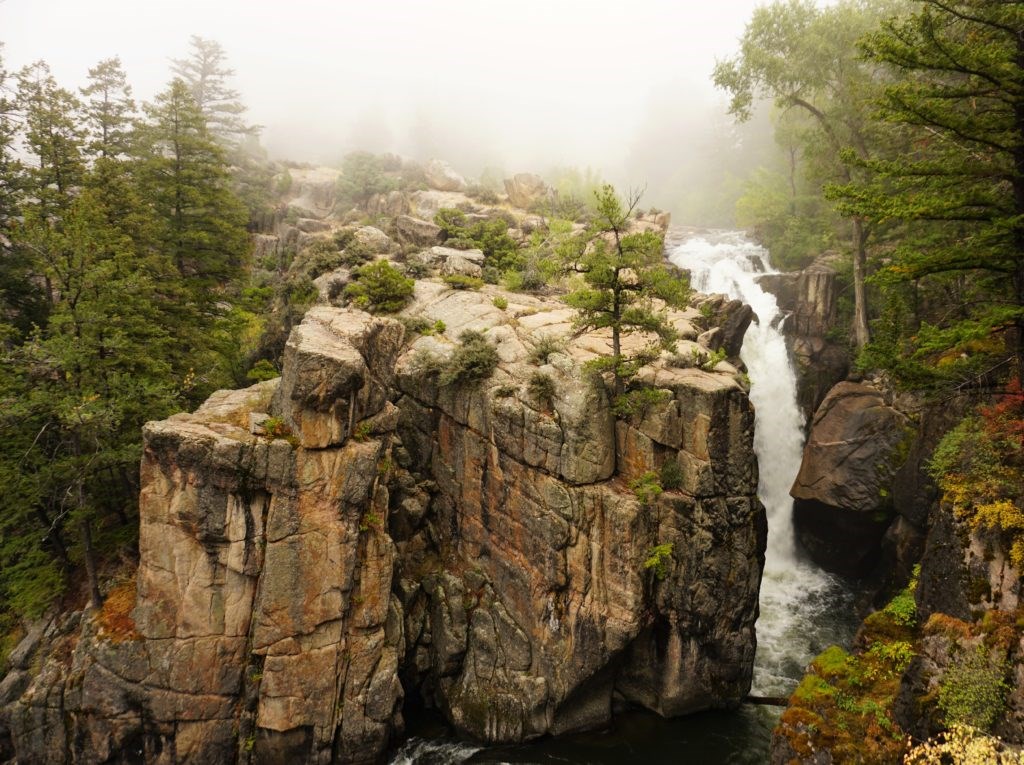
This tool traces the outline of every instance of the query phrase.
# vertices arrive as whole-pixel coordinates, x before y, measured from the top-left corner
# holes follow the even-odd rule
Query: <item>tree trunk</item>
[[[80,524],[83,543],[85,562],[89,591],[91,607],[98,610],[102,605],[102,600],[99,589],[98,579],[95,556],[91,536],[91,523],[87,518],[82,518]]]
[[[870,334],[868,322],[865,282],[866,276],[866,248],[867,234],[864,229],[863,222],[858,218],[853,218],[853,261],[854,299],[855,303],[853,325],[855,342],[857,349],[862,349],[870,340]]]

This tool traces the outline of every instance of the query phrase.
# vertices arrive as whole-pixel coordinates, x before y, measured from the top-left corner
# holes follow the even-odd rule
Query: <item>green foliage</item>
[[[268,417],[263,423],[262,427],[265,435],[272,440],[277,438],[288,439],[292,436],[292,430],[283,419],[276,417]]]
[[[355,440],[360,442],[368,440],[371,436],[373,431],[372,423],[368,420],[363,420],[357,423],[353,431],[352,436]]]
[[[663,488],[659,482],[659,475],[652,471],[647,471],[629,483],[629,487],[642,504],[646,506],[655,502],[663,492]]]
[[[613,403],[613,412],[619,417],[625,418],[636,417],[642,419],[653,409],[663,404],[672,398],[672,391],[646,386],[641,386],[630,390],[616,398]]]
[[[657,545],[649,549],[646,558],[643,563],[643,570],[652,572],[658,581],[663,581],[668,575],[674,549],[673,543],[668,543]]]
[[[208,131],[204,117],[184,81],[176,80],[145,109],[149,121],[142,133],[142,150],[145,157],[140,172],[144,193],[153,206],[160,224],[157,233],[164,251],[171,256],[195,300],[201,306],[212,308],[225,287],[239,276],[249,251],[249,239],[245,229],[247,218],[245,209],[231,189],[224,151]]]
[[[660,483],[664,490],[670,491],[679,489],[683,486],[685,477],[682,469],[676,459],[670,458],[662,465],[660,473]]]
[[[386,260],[379,260],[359,268],[353,273],[354,281],[346,286],[345,293],[356,306],[375,313],[392,313],[400,311],[412,298],[414,290],[414,280],[407,278]]]
[[[916,624],[917,616],[916,604],[912,588],[908,587],[893,598],[883,609],[885,614],[889,617],[897,624],[907,627],[912,627]]]
[[[438,382],[442,387],[457,384],[474,384],[490,377],[497,366],[499,359],[495,346],[487,340],[483,333],[467,329],[460,336],[460,343],[441,369]]]
[[[551,408],[557,392],[555,381],[550,375],[537,371],[532,373],[528,383],[527,389],[531,397],[537,402],[546,408]]]
[[[342,173],[337,182],[337,191],[338,203],[343,206],[352,206],[365,207],[371,196],[387,193],[399,187],[399,181],[387,172],[394,165],[387,156],[376,156],[368,152],[358,151],[346,155],[343,159],[341,168]]]
[[[252,366],[246,374],[246,378],[255,383],[261,382],[279,377],[281,372],[276,368],[272,362],[266,359],[260,359]]]
[[[867,651],[867,655],[879,664],[886,666],[889,673],[894,676],[902,674],[909,666],[915,655],[913,644],[908,641],[894,641],[890,642],[877,642],[872,644]]]
[[[443,281],[450,287],[457,290],[478,290],[483,286],[484,282],[482,279],[462,274],[451,274],[443,277]]]
[[[566,303],[578,310],[575,325],[579,331],[609,328],[612,335],[611,354],[604,368],[613,373],[616,395],[623,395],[625,380],[661,351],[673,349],[678,335],[660,305],[684,308],[689,298],[689,288],[684,275],[664,262],[662,237],[651,232],[629,233],[629,217],[639,200],[639,194],[632,194],[624,206],[612,186],[605,186],[596,197],[597,206],[592,225],[586,235],[563,249],[565,268],[582,276],[583,286],[566,295]],[[632,333],[640,333],[651,339],[648,346],[638,353],[624,355],[621,348],[621,336]]]
[[[508,306],[508,300],[504,297],[499,295],[494,297],[492,301],[493,305],[500,310],[506,310]]]
[[[772,172],[760,167],[744,185],[742,194],[737,201],[735,214],[737,225],[751,232],[761,244],[769,250],[774,266],[783,270],[796,270],[806,267],[817,257],[835,244],[837,229],[836,216],[829,208],[821,193],[820,185],[815,186],[803,178],[786,177],[780,172]],[[792,185],[797,179],[804,188],[798,193],[793,192]]]
[[[532,346],[529,353],[528,358],[529,363],[539,366],[547,364],[551,355],[559,353],[564,353],[566,347],[564,340],[553,335],[543,335],[532,341]]]
[[[485,254],[484,266],[496,269],[498,273],[518,268],[521,263],[517,242],[508,235],[508,222],[502,218],[494,218],[470,222],[462,211],[450,208],[441,208],[434,217],[434,221],[441,229],[446,239],[446,245],[451,246],[459,245],[466,250],[472,247],[478,248]]]
[[[1006,681],[1006,663],[1004,654],[993,656],[983,644],[973,649],[963,651],[945,671],[940,682],[938,696],[938,706],[943,712],[946,725],[961,724],[968,725],[987,732],[1002,715],[1005,705],[1005,695],[1008,689]]]
[[[228,85],[228,80],[235,72],[227,66],[226,55],[222,46],[216,41],[192,35],[190,39],[190,55],[186,58],[172,60],[174,74],[186,84],[191,95],[213,133],[222,141],[230,143],[239,141],[246,135],[254,134],[258,129],[244,123],[241,116],[246,110],[239,98],[239,94]]]
[[[977,414],[967,417],[945,435],[936,447],[928,466],[929,473],[934,477],[946,500],[952,503],[959,517],[966,519],[974,526],[992,529],[1002,534],[1012,564],[1019,568],[1024,566],[1024,511],[1021,507],[1021,488],[1024,484],[1024,456],[1021,445],[1024,434],[1024,395],[1015,379],[1009,385],[1006,393],[998,397],[992,405],[979,408]]]
[[[859,182],[837,186],[830,191],[848,214],[860,215],[875,224],[898,226],[899,239],[877,276],[882,290],[897,295],[904,310],[882,316],[885,339],[875,358],[910,386],[948,391],[989,384],[991,372],[1013,359],[1019,370],[1024,367],[1024,261],[1020,242],[1024,241],[1024,177],[1017,148],[1024,142],[1024,126],[1019,119],[1024,98],[1019,87],[1024,71],[1018,48],[1022,17],[1019,5],[955,0],[949,3],[919,2],[915,13],[888,21],[866,39],[862,47],[869,62],[892,79],[879,100],[880,121],[875,125],[879,138],[913,150],[891,151],[857,162],[866,176]]]

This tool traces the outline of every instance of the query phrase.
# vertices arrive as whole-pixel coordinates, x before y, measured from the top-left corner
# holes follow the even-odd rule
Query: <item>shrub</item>
[[[397,319],[404,325],[407,334],[421,334],[426,335],[431,334],[431,326],[429,320],[420,316],[402,316]]]
[[[966,418],[944,436],[936,448],[928,468],[942,491],[945,499],[953,504],[959,517],[969,520],[973,526],[991,529],[1001,533],[1009,551],[1011,563],[1018,568],[1024,567],[1024,510],[1021,506],[1021,488],[1024,484],[1024,457],[1020,445],[1024,435],[1024,397],[1017,379],[1008,384],[1008,393],[1000,397],[993,405],[979,408],[977,415]]]
[[[467,330],[460,335],[460,343],[446,363],[440,373],[439,382],[441,386],[476,383],[489,377],[497,366],[499,359],[495,346],[486,339],[482,332]]]
[[[429,276],[431,271],[430,266],[419,259],[407,261],[404,265],[405,272],[408,277],[415,279],[420,279]]]
[[[270,417],[264,420],[262,427],[265,435],[271,439],[284,438],[286,439],[293,435],[291,429],[280,417]]]
[[[261,382],[279,377],[280,373],[270,360],[264,359],[259,359],[250,369],[246,374],[246,378],[254,383]]]
[[[506,298],[502,296],[495,296],[492,301],[493,305],[500,310],[506,310],[508,306],[508,302]]]
[[[484,283],[482,279],[462,274],[452,274],[444,277],[444,282],[453,289],[460,290],[477,290],[481,288]]]
[[[931,739],[916,746],[908,752],[904,760],[904,765],[946,765],[953,762],[959,765],[1022,765],[1024,761],[1024,754],[1012,747],[1007,747],[1001,739],[987,735],[971,726],[954,724],[937,739]]]
[[[508,398],[514,396],[517,391],[516,387],[511,385],[503,385],[495,389],[494,395],[498,398]]]
[[[355,281],[346,286],[345,293],[356,306],[375,313],[391,313],[399,311],[411,300],[414,289],[414,281],[406,277],[386,260],[380,260],[361,267],[354,272]]]
[[[613,404],[613,412],[619,417],[627,418],[635,416],[641,419],[647,415],[651,409],[671,399],[672,393],[668,390],[644,386],[631,390],[616,398]]]
[[[534,341],[528,357],[530,363],[539,366],[548,363],[550,356],[556,353],[564,352],[565,344],[563,340],[552,335],[543,335]]]
[[[368,246],[357,239],[353,238],[343,250],[341,254],[341,260],[344,265],[351,268],[356,267],[373,260],[375,254]]]
[[[342,253],[338,251],[332,242],[328,240],[317,240],[303,249],[299,256],[304,271],[310,279],[314,279],[323,274],[332,271],[345,264],[345,259]]]
[[[440,227],[445,236],[447,246],[465,246],[468,242],[473,248],[478,248],[485,254],[485,265],[501,271],[517,268],[521,262],[517,243],[508,234],[508,222],[501,218],[495,218],[469,223],[462,211],[450,208],[443,208],[434,216],[434,223]]]
[[[411,366],[415,373],[428,376],[441,374],[444,370],[445,366],[445,361],[438,355],[430,351],[423,349],[417,350],[412,359]]]
[[[491,205],[495,205],[499,203],[499,196],[492,190],[479,184],[471,184],[465,192],[467,196],[482,204]]]
[[[531,397],[546,408],[551,408],[556,394],[556,387],[555,382],[550,375],[540,372],[535,372],[531,375],[528,385],[528,391]]]
[[[659,482],[658,474],[652,471],[648,471],[637,478],[630,482],[629,487],[640,501],[644,505],[649,505],[658,499],[663,492],[663,489]]]
[[[655,546],[649,549],[647,556],[643,564],[644,571],[652,571],[657,580],[662,581],[667,577],[674,548],[673,543],[668,543]]]
[[[683,471],[676,458],[670,458],[662,465],[660,473],[660,483],[664,490],[674,490],[678,489],[683,485],[684,479]]]

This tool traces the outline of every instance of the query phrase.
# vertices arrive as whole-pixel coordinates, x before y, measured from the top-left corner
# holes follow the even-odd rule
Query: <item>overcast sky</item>
[[[80,85],[89,66],[106,57],[119,55],[140,100],[151,98],[169,78],[169,59],[186,55],[190,33],[217,40],[224,47],[252,121],[265,126],[263,142],[274,154],[305,160],[332,160],[356,145],[415,155],[445,150],[466,165],[494,164],[511,170],[530,169],[523,164],[569,164],[618,169],[625,162],[639,135],[651,132],[649,122],[668,112],[697,112],[725,99],[715,94],[708,77],[716,59],[731,55],[757,0],[636,0],[616,3],[585,0],[431,0],[335,2],[229,0],[0,0],[0,38],[9,70],[44,58],[64,86]]]

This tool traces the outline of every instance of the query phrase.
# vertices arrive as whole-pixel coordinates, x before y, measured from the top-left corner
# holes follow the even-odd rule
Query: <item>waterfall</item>
[[[692,288],[704,293],[720,293],[751,305],[757,317],[746,333],[740,355],[751,381],[750,398],[755,407],[754,449],[758,458],[760,478],[758,492],[768,515],[768,546],[760,597],[760,615],[757,625],[758,645],[753,692],[768,695],[789,694],[811,658],[828,644],[846,638],[850,596],[845,585],[803,557],[794,542],[790,488],[801,465],[804,417],[797,403],[796,376],[781,329],[783,318],[774,296],[759,287],[757,276],[772,272],[767,251],[736,232],[717,232],[680,240],[668,251],[671,262],[690,271]]]

